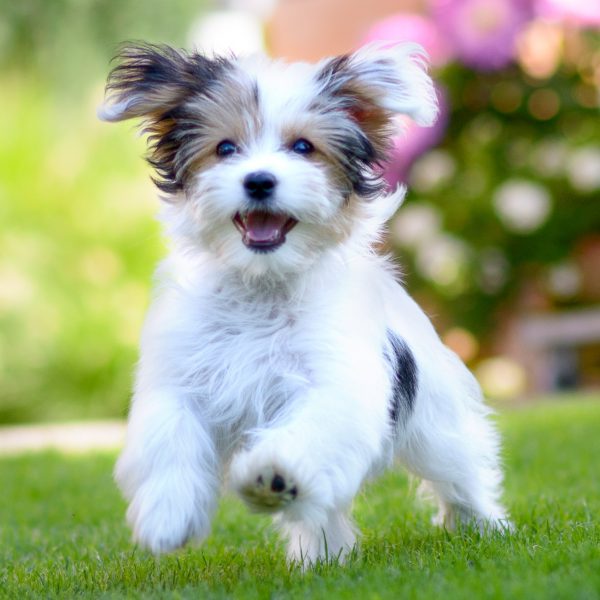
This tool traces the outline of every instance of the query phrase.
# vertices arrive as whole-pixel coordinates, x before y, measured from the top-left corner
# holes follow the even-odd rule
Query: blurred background
[[[421,130],[408,124],[384,173],[391,186],[404,181],[411,187],[405,204],[391,223],[386,249],[399,257],[407,286],[434,321],[445,342],[473,368],[489,397],[515,402],[543,392],[600,387],[600,1],[594,0],[253,0],[224,2],[165,0],[0,0],[0,423],[124,416],[127,407],[140,327],[148,301],[153,267],[166,250],[154,217],[159,202],[143,160],[144,144],[132,124],[107,125],[95,119],[110,61],[121,40],[141,39],[208,51],[267,52],[280,58],[312,60],[349,51],[373,40],[419,41],[430,53],[443,113],[435,127]]]

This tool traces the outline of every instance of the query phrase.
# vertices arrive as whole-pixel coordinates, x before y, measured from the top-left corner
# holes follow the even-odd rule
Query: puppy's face
[[[289,65],[257,57],[235,60],[206,58],[198,54],[185,54],[167,47],[144,45],[123,48],[107,85],[108,98],[99,116],[112,121],[142,116],[150,143],[149,163],[157,170],[156,185],[170,197],[165,219],[173,237],[213,254],[223,266],[238,269],[251,276],[284,275],[305,270],[328,248],[349,238],[365,203],[374,201],[382,186],[374,168],[385,157],[395,114],[407,114],[422,124],[431,124],[436,112],[433,88],[420,60],[416,46],[376,51],[372,49],[310,65],[300,63]]]

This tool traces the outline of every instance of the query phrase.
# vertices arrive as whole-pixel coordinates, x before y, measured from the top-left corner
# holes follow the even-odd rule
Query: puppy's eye
[[[216,152],[217,156],[221,157],[225,157],[236,153],[238,150],[237,146],[229,140],[223,140],[218,144],[216,148]]]
[[[291,150],[297,154],[306,155],[311,153],[314,151],[314,147],[312,143],[304,138],[300,138],[294,142],[291,146]]]

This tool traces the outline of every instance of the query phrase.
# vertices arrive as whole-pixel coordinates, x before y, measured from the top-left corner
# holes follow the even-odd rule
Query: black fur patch
[[[384,353],[386,360],[391,364],[393,372],[392,393],[389,411],[391,421],[394,426],[400,421],[406,422],[413,410],[418,387],[418,369],[412,352],[403,340],[388,329],[387,335],[388,343]]]
[[[347,176],[353,192],[364,198],[373,198],[379,196],[385,185],[383,180],[371,170],[373,166],[380,162],[374,147],[370,140],[358,126],[347,126],[329,137],[329,143],[335,150],[336,157]]]
[[[350,54],[343,54],[328,60],[318,75],[317,80],[318,82],[323,83],[330,84],[333,78],[344,72],[348,67],[350,60]]]

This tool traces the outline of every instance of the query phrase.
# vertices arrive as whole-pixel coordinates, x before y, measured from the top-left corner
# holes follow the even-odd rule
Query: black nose
[[[245,178],[243,183],[247,194],[252,198],[258,200],[262,200],[268,198],[273,194],[277,181],[274,175],[265,171],[259,171],[248,174]]]

